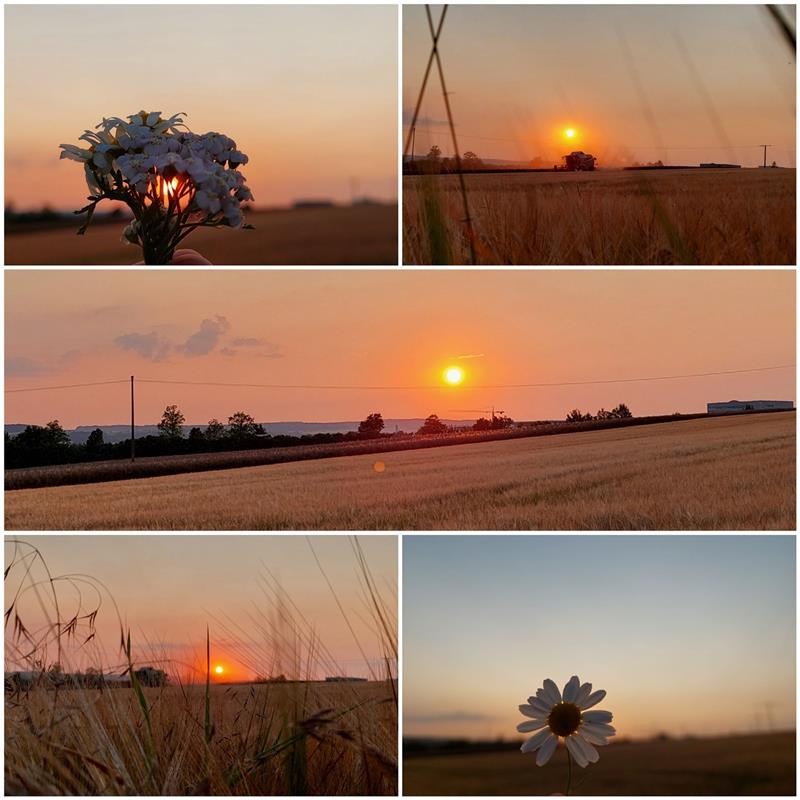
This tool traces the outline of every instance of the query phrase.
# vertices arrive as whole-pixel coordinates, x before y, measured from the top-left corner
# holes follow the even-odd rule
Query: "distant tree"
[[[192,427],[189,432],[188,441],[196,443],[205,441],[205,435],[202,429],[198,427]]]
[[[225,426],[215,418],[212,418],[208,423],[206,428],[205,435],[206,440],[215,441],[223,438],[225,431]]]
[[[238,411],[228,418],[229,430],[228,434],[230,438],[237,440],[241,440],[253,437],[257,434],[258,430],[254,418],[245,412]]]
[[[433,414],[426,418],[425,423],[421,426],[417,432],[419,434],[439,434],[447,432],[447,426],[439,419],[437,415]]]
[[[584,415],[580,410],[576,408],[569,412],[566,418],[566,422],[578,422],[587,420],[591,420],[591,414]]]
[[[163,412],[162,419],[158,424],[159,435],[168,439],[178,439],[183,437],[183,425],[185,422],[185,418],[183,414],[176,405],[168,405]]]
[[[430,149],[427,156],[428,160],[437,161],[441,158],[441,149],[437,145],[433,145]]]
[[[491,423],[486,417],[478,418],[472,427],[473,430],[478,431],[487,431],[491,429]]]
[[[613,412],[607,410],[603,408],[600,408],[595,415],[595,419],[599,420],[603,420],[610,419],[614,417]]]
[[[96,427],[89,435],[86,441],[85,445],[87,452],[96,452],[104,445],[104,435],[102,429]]]
[[[492,416],[491,425],[491,429],[505,429],[513,426],[514,422],[510,417],[501,412]]]
[[[47,423],[45,427],[46,437],[52,447],[62,447],[70,445],[70,440],[68,435],[60,424],[58,420],[54,420]]]
[[[466,170],[467,169],[480,169],[483,165],[482,160],[472,151],[466,151],[462,157],[462,162]]]
[[[632,418],[633,414],[625,403],[621,403],[610,412],[617,418]]]
[[[368,415],[364,420],[359,423],[358,432],[360,434],[372,437],[379,437],[385,426],[381,413],[376,412]]]

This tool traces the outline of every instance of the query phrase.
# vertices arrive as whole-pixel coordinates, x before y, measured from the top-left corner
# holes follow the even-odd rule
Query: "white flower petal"
[[[532,706],[524,704],[518,706],[520,713],[527,717],[535,719],[546,719],[547,715],[543,714]]]
[[[532,752],[536,750],[549,739],[552,735],[548,728],[538,732],[522,744],[520,750],[524,753]]]
[[[596,705],[604,699],[606,695],[606,690],[598,690],[593,693],[589,694],[582,703],[578,703],[579,708],[585,710],[591,708]]]
[[[592,683],[583,683],[580,687],[574,701],[579,708],[583,708],[582,703],[590,696],[592,688]]]
[[[610,737],[616,734],[615,728],[610,725],[602,723],[590,723],[583,721],[580,726],[581,731],[586,730],[591,731],[593,734],[604,737]]]
[[[530,720],[520,723],[517,727],[517,731],[521,733],[526,733],[534,731],[546,726],[546,720]]]
[[[548,697],[554,706],[555,705],[562,700],[561,694],[555,682],[548,678],[543,681],[543,690],[547,693]]]
[[[599,755],[596,749],[585,739],[578,732],[569,738],[576,740],[575,741],[576,743],[589,763],[596,763],[599,759]]]
[[[531,706],[533,708],[539,711],[541,715],[546,717],[552,709],[552,705],[548,704],[536,697],[529,697],[528,702]]]
[[[572,757],[578,766],[585,768],[589,763],[574,735],[570,735],[565,739],[567,748]]]
[[[578,676],[573,675],[565,685],[563,692],[563,700],[566,702],[574,702],[576,696],[580,687],[580,681]]]
[[[551,734],[550,738],[545,741],[541,746],[537,754],[536,761],[537,766],[544,766],[549,761],[556,749],[558,740],[557,737]]]
[[[582,715],[583,720],[590,723],[610,723],[613,718],[612,712],[601,710],[594,710],[592,711],[585,711]]]

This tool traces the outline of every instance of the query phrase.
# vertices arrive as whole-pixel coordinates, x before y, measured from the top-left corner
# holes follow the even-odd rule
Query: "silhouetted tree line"
[[[583,414],[579,409],[573,409],[566,417],[566,422],[577,422],[599,420],[632,418],[634,416],[626,404],[622,403],[611,410],[607,410],[603,408],[599,409],[594,416],[590,413]]]
[[[157,426],[160,434],[136,437],[136,457],[152,457],[250,449],[272,448],[334,443],[409,435],[403,432],[384,434],[385,423],[380,412],[369,414],[359,425],[357,432],[308,434],[300,436],[271,435],[247,413],[238,411],[231,415],[226,424],[211,418],[205,428],[194,426],[185,434],[185,417],[176,405],[167,405]],[[105,442],[102,429],[98,428],[90,433],[85,443],[73,443],[57,419],[43,426],[31,425],[15,436],[5,435],[5,456],[7,469],[122,459],[130,457],[131,439],[115,443]],[[437,415],[431,414],[417,431],[417,435],[442,434],[458,430],[442,422]],[[513,426],[513,420],[501,414],[488,419],[481,418],[470,429],[479,431],[500,429]]]

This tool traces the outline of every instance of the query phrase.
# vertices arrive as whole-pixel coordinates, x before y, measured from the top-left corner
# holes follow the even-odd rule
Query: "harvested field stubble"
[[[779,265],[795,263],[795,169],[698,170],[640,171],[613,170],[581,173],[466,174],[465,178],[475,231],[478,264],[519,265],[578,264],[584,265],[730,265]],[[464,214],[456,176],[404,177],[403,211],[405,264],[469,263],[469,247],[462,222]]]
[[[383,454],[384,472],[374,470],[375,458],[367,455],[80,486],[20,490],[6,493],[6,526],[10,529],[351,529],[479,529],[767,529],[794,530],[795,522],[795,416],[794,412],[716,418]]]

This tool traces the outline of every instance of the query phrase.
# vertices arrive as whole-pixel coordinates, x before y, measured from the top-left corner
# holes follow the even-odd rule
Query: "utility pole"
[[[131,375],[130,382],[131,414],[131,462],[135,461],[135,406],[134,383],[134,376]]]
[[[766,168],[767,166],[767,148],[773,145],[765,144],[761,144],[763,145],[758,145],[763,148],[763,167]]]

